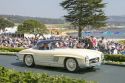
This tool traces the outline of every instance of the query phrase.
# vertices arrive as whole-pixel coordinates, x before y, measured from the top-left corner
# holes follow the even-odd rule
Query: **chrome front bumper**
[[[87,67],[93,67],[100,66],[102,64],[99,62],[95,63],[92,63],[87,65]]]
[[[88,60],[87,62],[86,62],[82,60],[82,61],[79,62],[79,66],[80,68],[91,67],[97,67],[101,66],[102,62],[101,60],[93,61]]]

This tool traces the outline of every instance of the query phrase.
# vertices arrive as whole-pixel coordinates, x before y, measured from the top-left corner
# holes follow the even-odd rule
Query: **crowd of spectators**
[[[92,36],[85,37],[79,40],[78,39],[78,38],[70,36],[71,37],[60,38],[64,41],[58,44],[60,45],[58,46],[63,47],[78,48],[82,48],[89,49],[98,50],[105,53],[110,54],[118,54],[122,51],[125,50],[125,46],[118,43],[119,42],[114,41],[110,41],[106,39],[103,37],[102,37],[98,39],[96,37]]]
[[[77,48],[82,48],[89,49],[98,50],[105,53],[112,54],[117,54],[121,52],[121,51],[125,49],[124,46],[118,43],[113,41],[109,41],[107,40],[103,37],[99,39],[95,38],[97,37],[91,36],[85,37],[79,40],[78,38],[70,36],[66,36],[68,37],[52,37],[48,39],[58,39],[63,41],[61,42],[60,42],[56,45],[59,46],[62,48],[64,47]],[[0,36],[0,47],[10,47],[17,48],[15,47],[24,48],[29,48],[36,44],[36,43],[39,39],[40,38],[36,38],[30,37],[32,38],[20,37],[14,37],[4,36]]]
[[[11,47],[18,48],[16,47],[23,48],[29,48],[33,46],[37,41],[38,39],[37,38],[33,38],[32,36],[32,38],[20,37],[16,37],[4,36],[0,36],[0,47]]]

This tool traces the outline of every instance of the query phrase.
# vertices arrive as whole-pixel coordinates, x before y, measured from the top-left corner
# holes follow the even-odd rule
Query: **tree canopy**
[[[106,22],[105,21],[107,18],[104,13],[103,10],[104,6],[105,8],[105,3],[103,3],[103,0],[66,0],[62,1],[62,3],[60,3],[62,7],[68,11],[68,15],[65,15],[66,20],[70,22],[74,25],[78,27],[78,35],[81,39],[82,34],[83,33],[81,33],[84,28],[90,26],[94,28],[99,28],[106,25]]]
[[[14,25],[14,23],[4,18],[0,18],[0,30],[5,30],[5,28],[9,27],[13,27]]]
[[[44,24],[39,22],[40,21],[32,20],[25,20],[23,23],[18,26],[17,33],[26,33],[33,34],[38,35],[36,34],[43,35],[45,33],[49,32],[48,31],[45,25]]]

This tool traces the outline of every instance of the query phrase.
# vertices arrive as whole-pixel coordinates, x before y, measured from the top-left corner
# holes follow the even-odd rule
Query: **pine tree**
[[[105,7],[105,3],[103,3],[103,0],[65,0],[61,3],[60,3],[62,7],[68,11],[68,15],[63,16],[67,19],[66,20],[70,22],[74,25],[78,27],[78,37],[81,38],[82,34],[82,30],[86,27],[90,26],[94,28],[99,28],[106,25],[106,20],[107,18],[104,13],[103,8]]]

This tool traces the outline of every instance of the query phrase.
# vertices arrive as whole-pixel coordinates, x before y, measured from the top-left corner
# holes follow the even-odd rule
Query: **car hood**
[[[102,52],[97,51],[97,50],[83,49],[74,49],[66,48],[64,49],[55,49],[56,52],[66,54],[75,55],[84,57],[88,56],[89,58],[89,59],[97,57],[100,57],[102,53]]]

